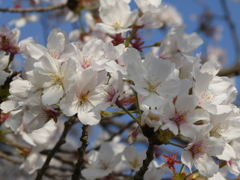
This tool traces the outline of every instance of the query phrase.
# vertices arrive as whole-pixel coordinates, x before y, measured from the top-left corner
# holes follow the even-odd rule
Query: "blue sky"
[[[197,22],[191,19],[191,16],[195,14],[199,14],[203,12],[203,8],[196,2],[200,2],[201,0],[164,0],[161,2],[170,4],[176,7],[176,8],[180,13],[183,19],[183,23],[187,25],[185,32],[187,33],[191,33],[196,31],[198,26]],[[229,29],[226,23],[222,20],[219,19],[214,21],[214,25],[219,25],[223,27],[222,38],[219,42],[210,41],[213,45],[219,46],[226,50],[229,60],[226,64],[228,66],[234,63],[236,56],[234,49],[232,38],[229,32]],[[42,23],[46,23],[46,19],[42,18],[41,21],[34,23],[30,23],[26,26],[21,29],[21,33],[20,40],[31,36],[35,39],[37,39],[40,44],[45,44],[48,32],[44,34],[43,31],[44,27],[42,27]],[[226,0],[230,10],[232,18],[236,26],[238,34],[240,34],[240,19],[239,21],[240,13],[239,9],[240,7],[240,3],[236,2],[232,0]],[[222,9],[220,5],[220,0],[202,0],[203,2],[207,4],[214,13],[218,15],[222,15]],[[17,13],[0,13],[0,25],[7,25],[9,21],[21,16]],[[72,27],[69,22],[64,22],[66,23],[59,24],[58,28],[59,27],[64,30],[68,33],[71,31]],[[0,6],[1,7],[13,7],[13,1],[2,0]],[[157,38],[160,40],[162,39],[165,32],[161,32],[157,31],[158,32],[154,32],[153,39]],[[201,34],[199,35],[204,39],[205,45],[202,45],[196,52],[204,51],[204,48],[208,42],[205,37]],[[23,5],[27,7],[27,2]],[[14,26],[9,27],[13,28]]]

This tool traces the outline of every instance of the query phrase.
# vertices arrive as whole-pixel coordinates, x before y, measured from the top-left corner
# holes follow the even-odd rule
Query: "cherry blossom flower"
[[[134,147],[130,146],[124,149],[123,154],[125,158],[125,160],[123,160],[123,163],[129,167],[133,170],[136,171],[138,171],[142,165],[142,161],[146,158],[146,151],[143,151],[138,154],[137,151],[138,150]]]
[[[174,154],[168,156],[166,155],[162,155],[164,158],[166,162],[161,166],[164,167],[169,167],[172,171],[176,172],[174,165],[177,164],[181,164],[181,161],[176,160],[178,153],[174,153]]]
[[[57,129],[54,121],[52,120],[47,123],[40,129],[34,131],[28,134],[25,132],[24,131],[20,131],[20,133],[25,141],[31,145],[33,146],[33,147],[30,152],[27,156],[26,160],[20,165],[20,168],[22,168],[27,172],[30,174],[34,173],[37,169],[41,168],[45,161],[46,157],[43,156],[39,154],[39,153],[49,145],[49,140],[56,130]]]
[[[77,71],[77,66],[74,60],[70,60],[63,64],[60,62],[56,60],[47,54],[45,55],[47,56],[41,56],[40,61],[35,63],[34,66],[36,68],[33,75],[36,77],[40,76],[42,79],[40,80],[44,83],[42,84],[41,85],[39,81],[36,82],[36,86],[39,87],[43,88],[42,103],[45,105],[50,105],[55,104],[59,102],[60,98],[62,98],[65,92],[69,91],[69,90],[74,83],[75,79],[73,75],[75,75]]]
[[[152,161],[149,166],[148,170],[144,175],[144,180],[161,180],[166,170],[163,166],[163,169],[162,167],[160,168],[157,163],[156,161]]]
[[[71,57],[71,59],[75,60],[78,64],[78,69],[81,71],[86,70],[84,69],[92,68],[97,71],[105,69],[104,68],[104,63],[105,63],[110,59],[105,58],[104,55],[105,52],[104,45],[103,41],[99,39],[93,38],[85,44],[83,46],[81,49],[76,45],[78,44],[73,44],[75,52],[74,53]]]
[[[240,172],[240,150],[239,152],[240,148],[240,143],[236,141],[233,141],[231,144],[231,146],[234,150],[236,154],[236,157],[235,158],[231,158],[227,163],[227,167],[229,171],[233,174],[237,176],[239,176]]]
[[[76,75],[76,82],[73,87],[69,90],[65,97],[60,101],[60,107],[64,114],[68,116],[71,116],[77,113],[78,115],[79,120],[84,124],[93,125],[98,123],[101,117],[100,115],[100,111],[99,110],[93,111],[91,111],[93,107],[94,107],[103,101],[104,93],[105,92],[101,90],[103,88],[101,83],[107,79],[103,79],[99,82],[98,77],[102,75],[100,74],[99,76],[98,72],[92,70],[92,69],[88,69],[82,72],[80,70]],[[104,76],[106,78],[105,73]]]
[[[111,173],[116,165],[120,162],[121,158],[121,153],[114,155],[114,153],[111,147],[108,143],[104,142],[101,146],[99,151],[92,150],[88,155],[88,162],[91,166],[90,168],[84,169],[82,171],[82,175],[86,178],[90,180],[93,180],[97,178],[98,177],[102,177],[106,176]]]
[[[200,39],[200,37],[195,33],[193,33],[189,35],[183,32],[183,30],[185,27],[185,25],[175,25],[170,29],[168,33],[165,37],[162,43],[160,53],[160,57],[164,59],[169,59],[173,57],[177,52],[181,52],[182,55],[188,55],[200,45],[204,42]]]
[[[214,137],[209,137],[209,131],[211,130],[212,126],[211,124],[203,126],[200,130],[196,132],[194,138],[191,143],[189,143],[187,147],[184,149],[187,150],[183,152],[181,158],[182,163],[188,166],[190,171],[194,163],[195,166],[198,170],[200,174],[207,177],[211,177],[216,173],[218,172],[218,164],[217,166],[211,157],[212,156],[221,155],[224,149],[225,145],[223,141]]]
[[[158,17],[157,19],[158,14],[162,11],[162,7],[161,9],[160,6],[162,0],[153,0],[155,1],[149,0],[135,0],[136,3],[142,14],[141,17],[139,17],[137,21],[137,25],[142,26],[144,27],[142,28],[158,28],[162,26],[162,23],[158,21]]]
[[[45,54],[48,54],[53,58],[62,62],[66,62],[70,56],[73,52],[73,48],[69,41],[69,40],[67,36],[64,31],[62,31],[58,28],[54,28],[56,29],[53,29],[48,37],[47,43],[46,47],[43,46],[39,44],[37,44],[33,42],[28,44],[26,48],[29,55],[31,57],[37,60],[42,56],[45,56]]]
[[[183,96],[179,96],[176,101],[174,106],[172,102],[169,102],[165,107],[163,112],[166,119],[170,119],[170,121],[169,121],[160,128],[164,130],[168,128],[176,135],[180,132],[183,135],[187,137],[192,137],[195,133],[195,129],[199,126],[195,126],[194,123],[201,120],[208,122],[209,120],[209,115],[206,110],[200,109],[195,109],[197,105],[197,98],[193,96],[187,95]]]
[[[178,25],[182,24],[183,21],[181,16],[177,10],[177,9],[172,6],[173,5],[167,4],[161,4],[162,7],[161,10],[158,15],[157,18],[159,22],[163,23],[163,26],[170,26],[174,24],[178,24]]]
[[[0,53],[0,85],[3,85],[5,81],[10,74],[4,71],[5,68],[7,68],[9,60],[9,55],[5,55],[4,53]]]
[[[20,30],[16,28],[11,30],[11,32],[9,28],[5,27],[1,27],[0,30],[0,50],[5,52],[8,53],[16,54],[24,52],[26,49],[27,44],[33,41],[33,39],[31,37],[23,40],[18,43],[18,42],[20,35]]]
[[[132,11],[131,12],[130,7],[127,3],[123,2],[115,1],[117,2],[113,5],[110,5],[102,7],[101,6],[99,10],[101,21],[102,19],[103,23],[98,23],[96,24],[97,28],[106,33],[112,34],[116,34],[124,32],[131,30],[129,27],[135,22],[138,14],[137,10]]]
[[[124,84],[121,73],[119,72],[117,73],[112,73],[110,83],[106,86],[102,86],[104,87],[103,92],[104,90],[103,100],[102,102],[93,108],[93,110],[97,110],[96,109],[104,111],[108,108],[112,106],[122,106],[120,105],[126,106],[132,103],[133,102],[130,97],[129,99],[123,89],[124,88]]]
[[[235,99],[237,91],[236,90],[229,79],[225,77],[221,77],[215,76],[219,70],[220,68],[219,64],[215,61],[209,61],[202,65],[202,66],[199,70],[199,66],[194,66],[193,72],[193,76],[195,80],[194,83],[193,93],[199,98],[198,106],[202,107],[204,109],[213,114],[218,114],[227,113],[231,111],[231,106],[229,103],[234,99]],[[228,98],[231,98],[230,102],[229,102]]]
[[[179,81],[178,77],[177,77],[173,74],[178,72],[174,72],[175,67],[173,63],[164,60],[159,58],[151,58],[150,56],[146,56],[145,61],[141,64],[135,62],[130,64],[127,69],[129,78],[136,84],[130,86],[137,92],[143,96],[143,103],[151,107],[157,107],[161,105],[165,101],[164,99],[172,98],[176,96],[178,92],[179,86]],[[148,70],[151,69],[151,71]]]
[[[5,126],[11,128],[14,132],[22,123],[22,119],[23,115],[26,119],[27,124],[31,122],[40,112],[42,107],[41,102],[39,96],[40,98],[41,91],[36,91],[36,89],[29,81],[18,78],[19,79],[16,79],[10,83],[10,91],[11,95],[7,98],[10,99],[1,103],[1,108],[4,114],[10,112],[8,119],[5,122]]]

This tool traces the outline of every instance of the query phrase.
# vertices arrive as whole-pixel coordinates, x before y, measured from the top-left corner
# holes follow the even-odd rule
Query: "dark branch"
[[[225,19],[229,27],[234,45],[237,57],[236,60],[236,64],[234,66],[227,69],[225,69],[221,70],[218,74],[218,76],[226,76],[230,77],[239,75],[240,73],[240,44],[238,36],[235,25],[232,20],[229,9],[227,5],[226,0],[221,0],[221,5],[224,12]]]
[[[15,164],[20,164],[23,163],[19,161],[12,158],[8,155],[4,153],[1,151],[0,152],[0,158],[3,158]]]
[[[134,179],[135,180],[143,180],[144,175],[145,173],[148,169],[148,167],[151,162],[154,158],[154,146],[155,144],[152,138],[150,140],[149,138],[149,143],[148,148],[146,153],[147,157],[146,158],[143,162],[143,164],[139,171],[135,174]]]
[[[226,76],[231,77],[235,76],[240,75],[240,66],[237,62],[237,64],[229,68],[223,69],[219,71],[217,75],[220,76]]]
[[[225,18],[229,26],[231,33],[235,48],[237,56],[237,59],[239,62],[240,58],[240,44],[237,32],[236,33],[236,29],[235,24],[234,24],[230,15],[230,12],[227,5],[226,0],[221,0],[221,4],[225,15]]]
[[[75,166],[75,169],[73,174],[72,175],[72,180],[79,180],[80,176],[81,176],[81,172],[84,162],[84,156],[85,150],[89,143],[88,140],[88,125],[83,125],[82,128],[82,136],[80,138],[80,142],[81,140],[82,144],[80,148],[78,148],[78,160]]]
[[[49,153],[46,160],[41,169],[38,170],[36,179],[34,180],[41,180],[43,175],[48,168],[49,166],[49,164],[54,155],[61,146],[62,145],[66,142],[66,139],[65,139],[68,132],[72,126],[72,125],[78,121],[78,120],[79,119],[74,116],[72,116],[69,120],[64,123],[65,126],[62,134],[60,138],[54,147]]]
[[[65,2],[64,4],[60,4],[47,7],[43,7],[29,8],[25,9],[13,8],[0,8],[0,12],[4,12],[19,13],[34,12],[39,12],[50,11],[58,9],[61,9],[67,6],[67,5]]]
[[[126,126],[124,126],[120,129],[118,129],[120,130],[112,134],[112,136],[108,139],[105,141],[109,141],[113,140],[114,137],[121,134],[123,131],[127,129],[135,123],[135,121],[133,121],[129,122]],[[94,148],[92,149],[95,150],[99,150],[99,149],[101,145],[99,145]]]

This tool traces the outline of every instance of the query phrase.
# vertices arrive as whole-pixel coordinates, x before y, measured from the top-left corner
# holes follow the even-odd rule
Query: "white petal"
[[[198,170],[201,175],[202,173],[202,175],[207,177],[211,177],[218,172],[219,167],[215,163],[211,157],[205,154],[204,154],[199,157],[199,158],[194,160],[194,164]]]
[[[3,113],[7,113],[17,108],[18,106],[18,105],[17,101],[7,100],[9,101],[5,101],[1,103],[1,108],[3,112]]]
[[[234,150],[229,144],[225,143],[224,151],[223,151],[222,155],[217,155],[218,158],[222,160],[229,161],[231,160],[229,159],[236,158],[236,154]]]
[[[26,48],[28,52],[31,57],[38,60],[40,57],[44,55],[44,54],[47,50],[45,47],[39,44],[37,44],[33,42],[31,43],[29,43],[26,47]]]
[[[169,121],[171,122],[168,122],[161,127],[161,129],[166,130],[164,129],[169,129],[171,131],[176,135],[178,134],[178,127],[175,122]]]
[[[68,93],[60,102],[60,108],[66,116],[72,116],[78,112],[79,105],[78,104],[79,102],[75,94],[72,91]]]
[[[147,105],[147,106],[154,107],[158,107],[162,105],[164,101],[164,99],[156,94],[157,93],[152,92],[154,93],[150,93],[149,96],[144,97],[143,99],[143,103]]]
[[[45,89],[44,89],[42,97],[42,103],[45,105],[52,105],[58,103],[60,99],[63,95],[64,93],[63,89],[61,85],[54,85],[49,87]]]
[[[48,48],[49,53],[53,53],[53,55],[54,57],[54,54],[59,55],[63,51],[65,43],[65,38],[64,34],[59,30],[61,29],[56,28],[54,29],[53,29],[48,37],[47,50]]]
[[[182,154],[181,159],[182,163],[186,165],[190,170],[191,173],[192,171],[191,169],[193,165],[193,160],[192,153],[189,151],[184,151]]]
[[[89,112],[81,111],[79,112],[78,113],[78,117],[81,122],[86,125],[94,125],[98,124],[101,118],[100,113]]]

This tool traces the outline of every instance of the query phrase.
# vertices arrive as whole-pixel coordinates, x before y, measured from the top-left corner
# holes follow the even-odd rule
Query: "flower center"
[[[139,166],[140,166],[140,164],[138,158],[134,158],[132,162],[129,163],[135,168]]]
[[[203,142],[201,141],[197,143],[192,146],[191,151],[193,156],[197,157],[202,155],[206,152],[204,152],[205,147],[203,146]]]
[[[92,66],[93,62],[90,60],[89,60],[88,56],[84,56],[83,58],[83,62],[81,64],[82,68],[85,69],[90,68],[88,67]]]
[[[53,79],[54,83],[52,84],[61,84],[63,79],[63,78],[60,74],[56,73],[51,75],[53,76],[51,78]]]
[[[149,115],[148,114],[148,118],[152,121],[159,121],[160,119],[160,117],[155,115],[151,115],[153,114]]]
[[[120,29],[121,27],[120,22],[118,21],[116,22],[112,25],[115,29],[116,30]]]
[[[187,119],[187,112],[185,111],[183,112],[177,112],[179,113],[175,114],[174,119],[175,123],[179,125],[185,123]]]
[[[205,89],[203,93],[201,94],[199,103],[197,104],[201,104],[201,103],[209,101],[215,98],[216,97],[212,94],[214,93],[209,90]]]
[[[88,102],[89,102],[89,100],[88,96],[89,92],[85,93],[81,93],[78,97],[78,98],[80,102],[80,106],[85,103]]]
[[[55,49],[51,48],[48,50],[48,51],[51,57],[53,57],[55,59],[59,59],[62,53]]]
[[[117,92],[116,92],[115,88],[111,85],[110,85],[106,88],[108,89],[103,90],[107,93],[104,94],[104,98],[107,102],[111,102]]]

